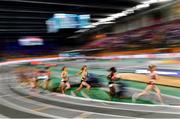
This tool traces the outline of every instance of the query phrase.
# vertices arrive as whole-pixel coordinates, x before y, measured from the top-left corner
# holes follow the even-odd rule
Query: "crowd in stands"
[[[180,20],[176,20],[166,23],[160,24],[142,28],[130,31],[124,32],[125,33],[114,34],[105,38],[97,40],[94,41],[84,46],[82,47],[86,49],[89,48],[103,48],[113,50],[133,50],[140,49],[159,48],[180,47]]]

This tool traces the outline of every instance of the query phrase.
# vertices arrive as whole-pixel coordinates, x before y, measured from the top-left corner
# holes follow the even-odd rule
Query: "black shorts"
[[[148,82],[147,85],[150,85],[155,86],[157,84],[153,82]]]
[[[67,83],[69,81],[62,81],[63,83]]]
[[[86,82],[86,78],[84,77],[82,77],[81,82],[82,84],[82,82]]]
[[[114,84],[116,82],[110,81],[109,84]]]

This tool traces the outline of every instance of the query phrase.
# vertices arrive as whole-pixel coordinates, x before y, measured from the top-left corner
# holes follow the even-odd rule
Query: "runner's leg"
[[[163,104],[163,102],[160,90],[157,86],[154,86],[153,90],[155,91],[158,98],[161,104]]]
[[[148,85],[145,89],[145,90],[140,93],[136,94],[135,93],[132,97],[134,103],[139,97],[140,97],[144,95],[147,95],[149,92],[150,91],[152,90],[152,85]]]
[[[63,95],[64,94],[64,90],[65,86],[64,82],[61,82],[60,87],[60,91]]]
[[[70,83],[68,82],[66,82],[66,86],[65,91],[71,88]]]
[[[78,88],[75,90],[79,92],[81,89],[82,91],[83,86],[82,82],[79,87],[80,88]]]
[[[87,87],[85,88],[89,91],[91,87],[87,82],[82,82],[82,85]]]

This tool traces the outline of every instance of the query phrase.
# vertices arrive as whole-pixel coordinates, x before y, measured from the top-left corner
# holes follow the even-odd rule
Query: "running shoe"
[[[135,103],[137,98],[136,95],[136,93],[132,95],[132,102]]]

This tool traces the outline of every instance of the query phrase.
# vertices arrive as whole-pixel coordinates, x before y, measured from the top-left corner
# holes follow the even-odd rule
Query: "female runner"
[[[147,84],[147,88],[146,86],[145,90],[138,94],[134,94],[132,97],[133,102],[134,102],[141,96],[146,95],[151,91],[155,91],[158,98],[161,104],[163,104],[163,101],[161,95],[160,90],[156,85],[156,80],[158,80],[159,79],[157,74],[156,71],[156,65],[149,65],[148,68],[149,72],[150,70],[149,78],[149,82]]]
[[[109,85],[110,95],[113,96],[117,96],[121,98],[125,97],[126,87],[125,89],[125,84],[122,82],[116,82],[120,79],[123,79],[123,77],[120,73],[116,73],[117,71],[115,67],[111,67],[108,71],[110,71],[110,73],[107,77],[107,78],[109,81]]]
[[[82,70],[78,73],[77,74],[77,75],[81,75],[81,83],[79,87],[76,91],[80,92],[79,91],[83,88],[84,85],[86,87],[88,91],[90,90],[91,86],[86,82],[87,80],[88,74],[87,69],[87,65],[85,65],[80,69]]]
[[[38,87],[37,86],[38,79],[39,80],[43,80],[44,88],[47,89],[48,89],[48,86],[50,78],[51,72],[50,74],[49,67],[44,68],[46,69],[40,70],[34,73],[33,80],[33,84],[34,82],[33,87],[34,88]]]
[[[48,90],[50,79],[51,72],[50,71],[50,67],[46,67],[45,70],[47,77],[44,81],[44,86],[46,90]]]
[[[110,73],[107,77],[107,78],[109,81],[109,86],[110,94],[111,96],[115,95],[115,82],[114,82],[117,78],[116,77],[116,73],[115,75],[116,71],[116,68],[115,67],[111,67],[108,71],[110,71]]]
[[[68,70],[66,66],[65,65],[62,69],[61,75],[62,81],[61,79],[60,90],[63,95],[67,89],[68,90],[71,86],[70,86],[68,74]]]

